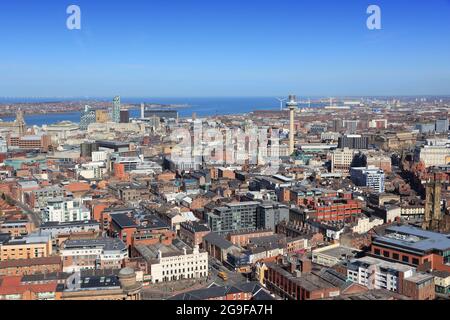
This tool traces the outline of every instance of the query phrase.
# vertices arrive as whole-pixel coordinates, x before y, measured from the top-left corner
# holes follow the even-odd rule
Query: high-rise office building
[[[120,113],[120,123],[129,123],[130,121],[130,115],[129,110],[121,110]]]
[[[119,96],[116,96],[113,101],[112,116],[112,122],[119,123],[120,121],[120,115],[121,105],[121,101]]]
[[[87,130],[90,124],[95,123],[96,123],[96,111],[91,108],[90,106],[86,105],[84,110],[81,114],[80,121],[80,129],[83,130]]]

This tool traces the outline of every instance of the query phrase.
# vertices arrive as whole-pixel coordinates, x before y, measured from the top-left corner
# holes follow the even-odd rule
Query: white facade
[[[331,167],[332,173],[337,173],[348,174],[350,169],[351,164],[353,160],[355,152],[356,151],[348,148],[343,148],[345,149],[339,149],[334,151],[330,154],[331,160]]]
[[[90,211],[82,205],[80,200],[73,199],[69,198],[55,198],[48,201],[47,207],[43,211],[42,217],[44,222],[61,222],[59,223],[78,221],[83,221],[90,220],[91,216]]]
[[[6,140],[0,139],[0,153],[6,153],[8,151],[7,144]]]
[[[103,175],[107,173],[107,171],[106,166],[104,162],[91,162],[86,164],[82,164],[81,166],[77,167],[77,175],[82,178],[87,179],[103,179]]]
[[[95,162],[99,162],[106,161],[108,158],[108,153],[105,151],[95,151],[93,152],[92,153],[92,161]]]
[[[364,258],[352,260],[348,265],[347,276],[349,281],[365,286],[370,289],[384,289],[395,292],[398,292],[399,286],[401,280],[400,273],[403,273],[403,278],[405,279],[415,275],[415,268],[397,263],[388,262],[380,259],[369,257],[364,257]]]
[[[264,251],[256,253],[253,253],[249,255],[249,262],[250,264],[254,264],[259,261],[265,259],[279,256],[284,255],[284,249],[282,248],[274,248],[272,249],[264,250]]]
[[[441,146],[437,145],[427,146],[429,145],[416,149],[415,156],[415,161],[420,161],[424,163],[426,167],[430,167],[434,166],[445,165],[447,164],[450,156],[450,148],[446,146]]]
[[[361,218],[359,219],[358,220],[357,225],[352,228],[353,233],[364,234],[371,230],[372,229],[377,226],[383,225],[385,220],[381,219],[377,219],[377,218],[372,220],[369,218]]]
[[[189,279],[206,277],[208,274],[208,252],[200,252],[198,246],[196,246],[190,255],[186,252],[176,255],[165,257],[160,253],[156,263],[151,264],[151,270],[152,282],[155,283],[173,281],[184,279]]]
[[[120,269],[124,260],[128,258],[128,248],[121,242],[114,246],[114,242],[118,242],[118,239],[101,239],[99,240],[82,240],[66,241],[66,245],[61,249],[60,254],[63,260],[63,272],[72,273],[84,270],[105,269]]]

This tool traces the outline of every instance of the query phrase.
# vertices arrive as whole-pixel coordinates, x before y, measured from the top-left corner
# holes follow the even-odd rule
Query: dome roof
[[[121,269],[119,273],[119,277],[128,276],[134,275],[135,273],[134,269],[127,267],[122,269]]]

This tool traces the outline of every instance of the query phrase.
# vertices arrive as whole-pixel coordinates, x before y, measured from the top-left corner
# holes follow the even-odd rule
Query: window
[[[386,257],[390,257],[390,255],[389,251],[383,251],[383,256]]]
[[[419,265],[419,259],[415,258],[412,259],[412,264],[417,265]]]
[[[381,255],[381,253],[379,249],[375,249],[375,251],[374,249],[375,255]]]
[[[395,253],[393,253],[393,259],[398,260],[399,260],[399,254]]]
[[[402,256],[402,261],[408,263],[409,263],[409,257],[407,256]]]

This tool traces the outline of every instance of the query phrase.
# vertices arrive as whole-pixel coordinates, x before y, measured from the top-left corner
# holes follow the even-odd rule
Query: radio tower
[[[296,111],[298,107],[298,103],[295,95],[290,95],[289,98],[288,103],[287,101],[286,105],[289,110],[290,114],[290,123],[289,144],[289,154],[292,156],[295,150],[295,111]]]

